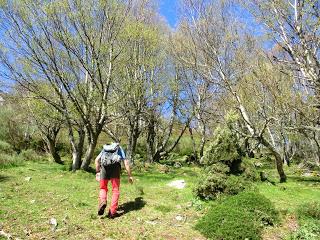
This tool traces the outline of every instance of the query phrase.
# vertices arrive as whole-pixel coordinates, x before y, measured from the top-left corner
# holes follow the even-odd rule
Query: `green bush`
[[[319,240],[320,232],[320,221],[316,221],[318,222],[309,222],[304,224],[295,232],[289,237],[289,240]]]
[[[201,177],[200,176],[199,181],[194,190],[196,196],[205,199],[216,199],[222,194],[234,195],[246,189],[250,189],[253,181],[258,181],[259,176],[254,166],[252,159],[246,158],[244,152],[239,144],[240,142],[236,135],[227,127],[222,128],[217,128],[215,132],[215,138],[206,151],[202,160],[202,163],[206,166]]]
[[[230,167],[231,173],[237,173],[241,170],[239,168],[241,163],[241,159],[244,155],[243,151],[239,145],[239,140],[235,134],[227,127],[219,127],[215,130],[214,135],[215,137],[212,142],[208,147],[204,154],[203,158],[201,162],[206,165],[211,165],[220,162],[225,164]]]
[[[16,154],[12,154],[0,153],[0,169],[11,167],[19,166],[19,165],[23,164],[23,162],[20,156]]]
[[[298,230],[291,235],[288,239],[291,240],[318,240],[320,235],[320,202],[314,201],[310,202],[308,202],[303,204],[298,207],[297,212],[298,219],[299,223],[300,226]]]
[[[278,222],[278,214],[270,200],[269,200],[259,193],[248,192],[244,192],[234,196],[230,197],[211,208],[205,216],[199,220],[195,227],[206,237],[212,239],[222,239],[226,240],[241,239],[261,239],[260,233],[264,225],[273,225]]]
[[[320,202],[314,201],[313,202],[309,202],[302,205],[298,208],[298,214],[299,218],[305,218],[305,217],[309,218],[313,218],[319,220],[320,220]]]
[[[4,141],[0,140],[0,151],[1,153],[12,154],[14,153],[13,147],[8,143]]]
[[[42,157],[36,152],[32,149],[28,149],[26,150],[22,150],[19,155],[23,160],[28,161],[37,161],[42,159]]]
[[[200,177],[197,185],[194,190],[195,195],[200,198],[209,200],[210,199],[215,199],[219,197],[224,191],[226,187],[226,183],[227,175],[222,173],[217,173],[213,174],[207,173],[209,174],[204,174]]]
[[[245,189],[249,189],[251,187],[251,183],[247,181],[243,178],[238,176],[232,175],[231,175],[226,179],[224,193],[230,195],[235,195],[245,190]]]

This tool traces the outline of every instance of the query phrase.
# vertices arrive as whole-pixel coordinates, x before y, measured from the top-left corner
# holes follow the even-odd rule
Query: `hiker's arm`
[[[124,161],[124,163],[125,167],[128,174],[128,181],[131,183],[133,183],[133,178],[131,174],[131,171],[129,162],[126,158]]]
[[[100,155],[102,154],[100,154],[96,157],[95,161],[96,171],[96,173],[100,172]]]

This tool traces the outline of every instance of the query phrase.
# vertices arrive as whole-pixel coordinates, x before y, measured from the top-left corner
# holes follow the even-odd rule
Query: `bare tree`
[[[231,3],[227,1],[218,1],[214,2],[199,0],[187,0],[183,2],[187,13],[181,26],[192,40],[192,48],[188,49],[196,61],[191,61],[187,58],[183,59],[186,65],[192,66],[192,68],[206,80],[230,94],[237,106],[237,108],[243,121],[249,136],[262,144],[272,153],[276,160],[276,164],[281,183],[286,181],[286,176],[283,170],[283,159],[277,150],[266,136],[266,129],[271,119],[266,120],[263,127],[256,123],[249,113],[240,94],[237,91],[236,84],[247,74],[251,71],[250,60],[254,55],[254,51],[250,50],[252,42],[245,32],[231,13],[232,7]]]
[[[1,55],[3,62],[10,72],[7,76],[14,80],[21,86],[55,108],[61,113],[69,130],[69,137],[73,152],[73,170],[79,169],[80,165],[84,169],[88,169],[99,136],[106,122],[110,92],[112,88],[117,60],[123,48],[119,40],[124,23],[130,9],[130,1],[66,1],[57,2],[27,1],[13,1],[2,7],[1,12],[3,19],[1,28],[9,34],[2,44],[10,51],[10,55],[3,51]],[[59,102],[52,101],[50,93],[41,92],[38,84],[42,81],[48,84],[54,93],[58,96]],[[88,147],[82,164],[81,158],[85,133],[87,137]],[[74,125],[79,133],[78,144],[74,133]]]

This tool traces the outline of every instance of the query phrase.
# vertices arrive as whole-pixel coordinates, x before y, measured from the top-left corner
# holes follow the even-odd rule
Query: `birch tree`
[[[196,62],[184,61],[186,65],[191,65],[194,70],[206,80],[217,86],[231,95],[237,105],[237,109],[244,123],[248,135],[265,146],[275,158],[277,168],[281,182],[286,181],[286,176],[283,170],[283,160],[277,150],[266,136],[266,127],[270,121],[269,118],[261,128],[257,125],[249,114],[243,100],[235,87],[241,78],[250,72],[250,59],[254,56],[254,52],[250,50],[252,48],[250,39],[244,32],[239,23],[232,15],[232,5],[227,1],[215,1],[215,2],[200,0],[185,0],[184,4],[187,14],[181,27],[185,28],[188,35],[193,40],[192,55],[195,56]]]
[[[8,77],[14,80],[19,85],[37,96],[45,102],[57,109],[64,118],[68,131],[73,153],[73,171],[80,168],[88,169],[99,136],[107,120],[108,104],[118,57],[123,47],[119,42],[119,37],[130,8],[130,1],[79,1],[81,0],[51,2],[35,1],[24,1],[6,1],[2,6],[1,11],[2,21],[1,26],[6,35],[2,43],[4,51],[2,51],[1,56],[3,62],[9,71]],[[38,86],[41,81],[47,83],[58,97],[59,103],[52,101],[50,94],[41,92]],[[87,137],[88,147],[83,161],[81,161],[85,132]],[[74,133],[74,123],[79,134],[78,139]]]

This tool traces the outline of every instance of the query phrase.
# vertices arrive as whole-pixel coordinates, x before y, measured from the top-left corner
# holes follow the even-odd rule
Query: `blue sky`
[[[178,0],[161,0],[158,2],[160,2],[159,6],[160,14],[164,16],[167,20],[170,26],[174,28],[176,26],[177,20]]]

